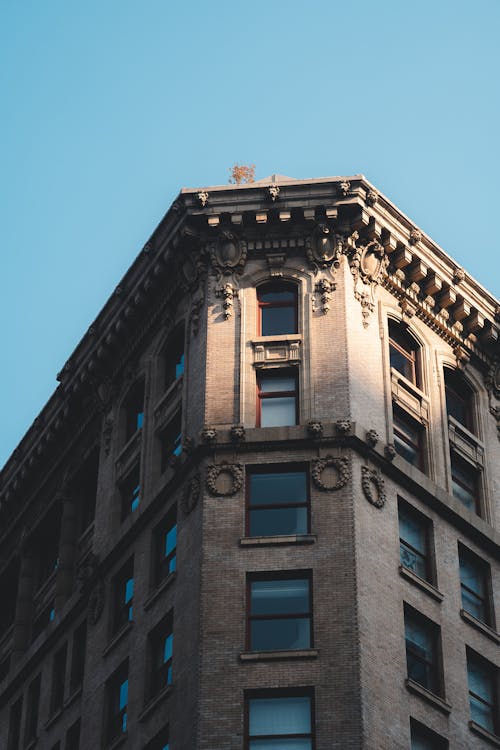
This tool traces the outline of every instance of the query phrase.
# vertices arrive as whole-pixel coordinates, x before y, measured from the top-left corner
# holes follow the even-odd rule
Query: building
[[[500,422],[499,306],[495,300],[361,175],[296,181],[276,175],[254,183],[182,191],[58,376],[58,388],[7,463],[1,475],[0,747],[10,750],[90,750],[121,747],[138,750],[480,750],[500,746],[499,699],[499,636]]]

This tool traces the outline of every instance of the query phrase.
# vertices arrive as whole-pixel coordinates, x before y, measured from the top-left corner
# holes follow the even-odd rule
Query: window
[[[52,601],[41,610],[36,616],[33,623],[32,634],[32,642],[34,642],[39,635],[43,632],[50,623],[54,620],[56,612],[55,611],[54,602]]]
[[[445,391],[447,414],[452,417],[471,432],[474,432],[473,413],[473,392],[467,384],[462,376],[456,371],[445,368],[444,371]]]
[[[145,385],[143,379],[134,385],[127,396],[125,403],[125,442],[127,442],[138,430],[142,428],[144,419],[144,395]]]
[[[498,696],[497,687],[498,673],[497,668],[472,651],[467,650],[467,664],[470,708],[472,721],[492,733],[499,732],[498,717]]]
[[[459,560],[462,608],[478,620],[490,625],[494,624],[493,612],[491,605],[491,574],[489,565],[464,547],[459,544]]]
[[[447,750],[448,746],[448,741],[418,722],[411,718],[411,750]]]
[[[122,522],[130,515],[136,511],[140,502],[140,465],[137,463],[130,473],[121,484],[120,490],[121,498],[121,518]]]
[[[281,369],[274,369],[258,373],[257,378],[258,400],[257,426],[262,427],[294,425],[298,423],[298,392],[297,373],[291,370]]]
[[[388,323],[389,333],[389,344],[390,366],[404,376],[408,381],[419,387],[419,364],[418,360],[419,350],[419,345],[403,325],[392,320],[390,318]]]
[[[313,750],[314,746],[313,726],[313,701],[311,695],[294,691],[286,694],[275,693],[247,698],[246,707],[246,750]]]
[[[70,693],[72,694],[82,685],[83,681],[85,665],[87,632],[87,624],[84,620],[75,631],[73,637],[70,682]]]
[[[62,708],[64,699],[65,678],[67,651],[67,645],[65,644],[55,655],[53,660],[52,675],[52,685],[50,705],[50,713],[52,715]]]
[[[15,619],[19,578],[19,561],[13,560],[4,571],[0,579],[0,600],[2,604],[0,611],[0,636],[11,627]]]
[[[421,578],[433,584],[433,572],[431,562],[431,522],[426,518],[400,500],[398,506],[399,515],[400,559],[401,565],[412,571]]]
[[[21,724],[22,716],[23,698],[22,696],[10,707],[9,721],[8,750],[18,750],[19,748],[21,736]]]
[[[32,548],[36,563],[35,567],[36,571],[35,585],[39,589],[57,569],[59,562],[59,543],[61,520],[61,509],[59,505],[52,508],[36,530],[33,537]]]
[[[113,590],[114,604],[112,626],[112,634],[116,632],[133,620],[133,592],[134,588],[133,567],[133,559],[131,558],[120,571],[113,580]]]
[[[403,411],[395,405],[393,405],[393,419],[394,445],[397,452],[401,456],[412,465],[422,470],[424,469],[423,440],[423,430],[422,426]]]
[[[127,721],[128,717],[127,713],[128,703],[128,660],[126,660],[112,676],[108,681],[106,686],[107,700],[107,710],[106,740],[109,745],[127,731]]]
[[[281,468],[274,466],[253,469],[247,476],[247,533],[251,536],[265,536],[307,534],[309,530],[309,507],[308,476],[306,470],[293,465]]]
[[[26,721],[24,741],[25,746],[37,738],[38,721],[39,713],[39,708],[41,681],[41,675],[39,674],[31,683],[28,690],[27,707]]]
[[[248,581],[248,646],[251,651],[293,650],[310,648],[312,643],[311,610],[311,595],[310,578],[306,575],[295,577],[284,576],[279,578],[269,576],[253,578]]]
[[[297,290],[295,286],[282,282],[275,282],[260,286],[257,291],[257,295],[259,314],[259,335],[268,336],[297,333],[298,328],[297,321]]]
[[[161,469],[162,473],[166,470],[172,457],[178,457],[182,452],[182,438],[181,415],[181,410],[179,409],[167,425],[161,436],[161,444],[162,448],[161,457]]]
[[[176,544],[177,538],[176,515],[176,508],[173,508],[164,521],[155,529],[154,534],[153,548],[154,552],[154,567],[153,576],[154,586],[158,585],[176,570]]]
[[[0,683],[7,677],[10,669],[10,654],[8,654],[3,658],[1,659],[0,664]]]
[[[155,627],[149,638],[150,662],[150,674],[149,697],[152,698],[165,688],[172,683],[173,628],[173,617],[171,612],[160,624]]]
[[[78,501],[78,534],[81,535],[91,524],[94,520],[96,503],[99,460],[99,450],[96,448],[87,459],[78,474],[75,483],[75,490]]]
[[[170,750],[169,739],[169,731],[168,727],[165,727],[145,746],[144,750]]]
[[[80,744],[81,721],[79,719],[71,725],[66,734],[66,739],[65,750],[79,750]]]
[[[451,451],[452,494],[468,509],[479,514],[479,473],[473,466],[463,459],[458,456],[454,451]]]
[[[405,627],[406,653],[408,677],[433,693],[442,694],[440,667],[439,640],[439,627],[429,620],[409,607],[405,606]]]
[[[183,375],[185,359],[184,354],[184,326],[179,326],[168,339],[164,354],[165,370],[165,391]]]

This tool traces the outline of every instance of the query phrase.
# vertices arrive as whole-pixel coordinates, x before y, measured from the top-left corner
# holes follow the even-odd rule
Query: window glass
[[[448,747],[448,742],[443,738],[436,734],[432,731],[416,722],[411,719],[411,750],[446,750]]]
[[[410,463],[418,468],[423,468],[422,431],[422,427],[400,409],[393,407],[393,414],[394,445],[397,453]]]
[[[179,409],[163,431],[161,439],[162,447],[162,452],[161,469],[163,473],[168,466],[171,458],[180,456],[182,452],[182,437],[181,414],[181,410]]]
[[[248,533],[252,536],[264,536],[298,534],[308,533],[308,495],[307,476],[306,471],[281,471],[250,474],[248,484],[249,524]]]
[[[250,648],[255,651],[274,650],[285,650],[309,648],[311,644],[310,597],[309,579],[278,579],[276,580],[255,580],[250,582]]]
[[[261,698],[250,699],[248,703],[249,721],[249,750],[311,750],[312,742],[311,699],[307,696],[293,696],[289,697]]]
[[[478,474],[474,467],[470,465],[465,461],[459,458],[452,451],[451,456],[452,482],[452,491],[454,496],[468,509],[477,512],[479,503],[478,492]]]
[[[109,744],[127,731],[128,712],[128,660],[122,664],[122,665],[110,679],[107,686],[107,692],[108,702],[107,709],[108,713],[107,732],[107,739]]]
[[[264,427],[293,425],[297,423],[297,382],[295,374],[277,371],[273,372],[261,373],[258,377],[259,412],[258,417],[259,426]]]
[[[258,290],[258,301],[260,317],[260,335],[266,336],[297,333],[297,293],[295,289],[289,285],[280,283],[262,286]]]
[[[150,698],[158,694],[158,693],[172,683],[173,634],[172,625],[172,615],[169,615],[164,622],[157,626],[150,636],[151,670]]]
[[[472,405],[473,393],[462,377],[459,373],[445,368],[444,372],[446,401],[447,413],[472,432],[473,431],[472,414]]]
[[[125,405],[126,417],[126,427],[125,440],[128,441],[137,431],[143,427],[144,415],[144,379],[134,385],[126,399]]]
[[[484,563],[465,551],[462,547],[459,551],[460,574],[462,603],[463,609],[478,619],[486,623],[489,621],[488,602],[489,595],[487,583],[489,571]]]
[[[400,551],[400,556],[401,564],[412,571],[425,580],[430,580],[430,567],[428,557],[429,552],[428,547],[429,525],[422,517],[409,511],[410,510],[400,504],[399,511]]]
[[[183,375],[185,359],[184,352],[184,329],[182,325],[175,331],[169,339],[165,351],[165,389],[167,389]]]
[[[417,355],[419,348],[418,344],[408,332],[399,324],[392,320],[389,320],[389,343],[390,365],[412,383],[418,385],[418,378]]]
[[[113,632],[120,630],[124,625],[133,620],[133,596],[134,590],[133,567],[133,559],[129,561],[114,579],[114,586],[115,608],[114,615]]]
[[[496,713],[497,709],[495,687],[496,672],[495,668],[476,656],[469,652],[467,655],[468,677],[471,719],[484,728],[493,733],[496,731]]]
[[[154,568],[154,584],[157,585],[176,570],[176,549],[177,537],[176,514],[175,508],[164,521],[155,529],[154,536],[154,553],[155,557]]]
[[[436,627],[426,620],[409,611],[405,611],[405,628],[406,650],[408,677],[433,692],[437,693],[439,688],[436,640]]]
[[[123,482],[121,487],[122,515],[122,522],[131,514],[135,512],[139,506],[140,502],[140,468],[138,463]]]

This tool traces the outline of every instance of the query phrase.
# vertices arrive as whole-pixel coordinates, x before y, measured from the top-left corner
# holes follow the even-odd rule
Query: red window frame
[[[262,400],[265,399],[291,397],[292,395],[295,399],[295,424],[299,424],[298,374],[295,369],[287,368],[266,369],[262,370],[257,373],[257,413],[256,426],[261,428],[261,414]],[[278,378],[280,377],[293,377],[294,381],[294,390],[282,391],[262,391],[261,386],[261,382],[263,378]]]
[[[298,291],[296,286],[290,282],[268,282],[259,286],[257,290],[258,318],[258,335],[263,337],[262,328],[262,321],[263,313],[266,309],[287,308],[293,308],[294,312],[294,331],[288,331],[280,335],[293,335],[298,333]],[[289,292],[293,294],[294,300],[276,301],[267,302],[261,298],[263,295],[270,292]],[[271,336],[279,334],[267,334]]]
[[[389,319],[388,327],[389,331],[389,352],[392,349],[397,353],[404,357],[409,366],[409,373],[402,373],[398,370],[407,380],[418,387],[420,387],[420,347],[417,342],[409,332],[402,325],[393,320]]]
[[[394,436],[407,445],[417,454],[417,461],[414,466],[424,472],[426,468],[425,465],[424,439],[425,430],[423,426],[409,415],[402,409],[393,403],[393,428]],[[407,428],[407,432],[404,432],[400,425],[397,424],[398,421]],[[409,435],[412,431],[416,437],[416,440],[412,440]]]

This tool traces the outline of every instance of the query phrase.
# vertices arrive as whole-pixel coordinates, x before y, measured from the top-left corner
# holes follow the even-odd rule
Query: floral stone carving
[[[354,233],[349,240],[349,264],[354,280],[354,296],[360,303],[362,309],[363,323],[364,328],[368,326],[368,318],[375,308],[375,288],[380,282],[386,271],[389,260],[382,245],[376,241],[372,241],[365,245],[356,245],[357,233]]]
[[[378,471],[365,466],[362,466],[362,478],[361,480],[363,493],[369,502],[377,508],[382,508],[386,502],[385,485],[384,480]]]
[[[326,315],[330,307],[330,302],[332,293],[336,288],[336,284],[332,281],[325,278],[321,278],[316,284],[315,291],[319,295],[320,299],[320,310],[322,314]]]
[[[225,497],[233,495],[242,487],[244,477],[243,466],[240,464],[230,464],[224,463],[217,465],[211,465],[207,468],[206,481],[206,485],[208,490],[212,495],[220,497]]]
[[[233,300],[236,295],[237,297],[237,292],[231,283],[226,282],[215,287],[215,291],[216,297],[222,299],[223,317],[227,320],[232,316],[233,306]]]
[[[330,456],[323,458],[313,460],[311,476],[316,487],[323,491],[335,491],[345,486],[350,478],[350,470],[348,458],[342,458]],[[337,481],[331,484],[326,482],[322,479],[322,475],[328,467],[333,467],[338,475]]]

